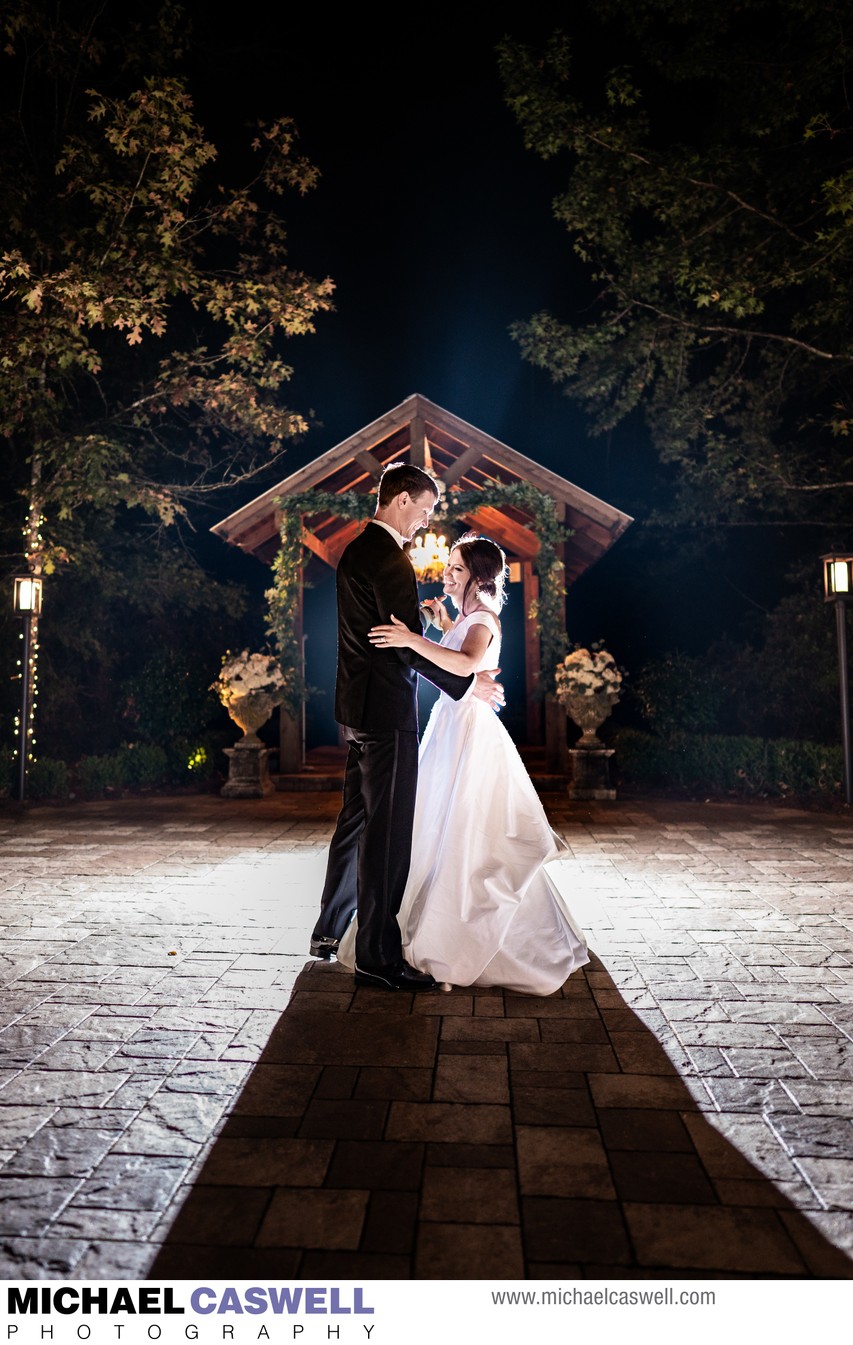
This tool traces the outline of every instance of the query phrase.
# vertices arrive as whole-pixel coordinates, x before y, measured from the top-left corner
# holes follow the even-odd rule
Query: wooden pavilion
[[[573,531],[562,547],[567,589],[611,547],[632,522],[632,518],[420,395],[416,393],[215,525],[211,532],[269,565],[279,549],[280,513],[276,500],[315,488],[324,492],[372,492],[386,464],[404,460],[432,471],[450,492],[454,488],[468,492],[525,481],[555,500],[558,518]],[[507,553],[508,562],[523,584],[524,612],[528,612],[539,591],[534,563],[539,547],[534,516],[521,507],[480,507],[459,520],[496,540]],[[565,736],[563,714],[548,716],[547,729],[542,703],[532,696],[539,670],[539,643],[534,622],[525,618],[525,657],[528,743],[547,743],[550,770],[564,770]],[[303,543],[325,563],[335,569],[342,552],[364,524],[326,512],[303,516]],[[298,772],[305,758],[301,727],[283,713],[281,721],[281,771]]]

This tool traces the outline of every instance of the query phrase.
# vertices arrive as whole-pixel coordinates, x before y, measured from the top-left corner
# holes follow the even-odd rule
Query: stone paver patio
[[[0,810],[0,1274],[10,1279],[352,1274],[385,1278],[748,1276],[852,1277],[853,1243],[853,820],[757,805],[702,805],[631,800],[584,806],[555,793],[543,796],[553,823],[568,841],[567,891],[593,951],[592,963],[547,1000],[490,991],[402,997],[358,989],[344,969],[305,957],[317,907],[317,856],[330,835],[340,795],[318,791],[244,802],[207,796]]]

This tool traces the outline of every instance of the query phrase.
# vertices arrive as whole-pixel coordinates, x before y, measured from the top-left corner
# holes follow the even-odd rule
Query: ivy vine
[[[293,715],[299,714],[302,705],[313,691],[305,682],[301,644],[297,629],[298,595],[304,562],[302,536],[304,516],[328,511],[340,518],[361,521],[373,516],[376,504],[375,495],[352,491],[341,493],[312,490],[276,499],[274,503],[280,512],[280,546],[272,565],[273,585],[264,593],[268,604],[266,627],[274,643],[288,684],[282,704]]]
[[[443,492],[432,518],[433,523],[449,522],[485,507],[513,506],[531,513],[534,522],[524,525],[539,538],[539,550],[533,562],[540,584],[539,598],[527,614],[540,638],[540,679],[534,693],[538,698],[554,690],[555,668],[564,651],[565,639],[562,601],[566,594],[564,568],[557,549],[573,532],[558,519],[554,498],[523,481],[464,491]],[[351,491],[340,493],[313,490],[277,499],[275,503],[280,512],[280,548],[272,565],[273,585],[265,594],[268,605],[266,624],[288,682],[284,703],[290,714],[297,714],[312,690],[305,684],[301,650],[296,624],[300,576],[304,565],[302,533],[304,515],[328,512],[347,520],[363,521],[373,516],[376,505],[376,494]]]

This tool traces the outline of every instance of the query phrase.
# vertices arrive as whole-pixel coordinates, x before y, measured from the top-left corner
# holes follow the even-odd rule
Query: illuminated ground
[[[321,791],[236,802],[214,796],[121,801],[0,811],[3,943],[0,958],[0,1263],[6,1279],[154,1278],[346,1275],[386,1278],[850,1276],[853,1247],[853,827],[847,818],[754,806],[620,801],[591,806],[545,795],[552,821],[570,843],[568,890],[595,957],[557,996],[541,1000],[489,991],[410,997],[358,990],[344,969],[305,956],[317,898],[316,856],[329,837],[339,795]]]

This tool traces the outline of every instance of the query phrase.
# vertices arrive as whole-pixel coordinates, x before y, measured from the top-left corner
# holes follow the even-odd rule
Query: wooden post
[[[567,735],[567,717],[564,709],[552,694],[545,698],[546,740],[546,767],[549,774],[569,775],[570,759]]]
[[[565,589],[565,557],[566,545],[564,541],[561,541],[556,548],[557,559],[563,564],[563,586]],[[565,632],[567,628],[566,598],[564,593],[560,602],[561,624],[561,629]],[[560,523],[565,523],[566,515],[566,506],[564,502],[560,501],[556,501],[556,514],[557,518]]]
[[[567,723],[565,711],[550,693],[545,700],[545,727],[546,765],[549,773],[569,775],[570,761],[567,737]],[[561,622],[561,630],[566,631],[566,604],[564,596],[560,602]],[[564,502],[556,501],[557,518],[561,522],[565,520],[566,509]],[[560,543],[557,548],[557,558],[565,564],[565,543]]]
[[[304,747],[302,715],[295,717],[282,707],[280,714],[279,755],[279,774],[288,775],[301,773],[304,765]]]
[[[523,561],[521,566],[522,572],[523,597],[525,620],[525,680],[527,699],[527,735],[529,746],[540,745],[543,740],[543,722],[542,703],[534,697],[540,679],[540,639],[534,624],[529,615],[531,606],[539,597],[539,582],[531,561]]]
[[[279,742],[279,774],[298,774],[304,769],[305,757],[304,705],[294,717],[283,706],[280,711]],[[303,586],[302,577],[300,572],[295,615],[295,632],[298,649],[303,649]],[[304,650],[302,661],[303,678],[305,670]]]

